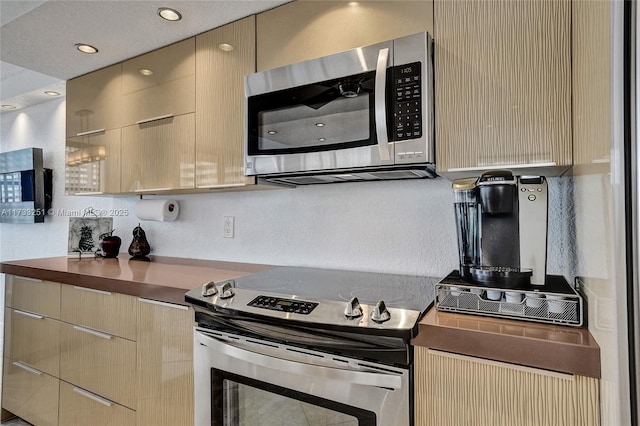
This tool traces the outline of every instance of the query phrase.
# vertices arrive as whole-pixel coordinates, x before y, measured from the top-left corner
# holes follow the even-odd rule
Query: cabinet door
[[[132,340],[136,340],[136,298],[132,296],[67,285],[62,285],[61,319],[66,322],[94,329],[106,333]]]
[[[43,315],[50,318],[60,319],[61,284],[23,277],[13,276],[8,275],[6,281],[6,295],[5,302],[6,306],[21,310]]]
[[[255,72],[255,16],[246,18],[202,34],[196,37],[196,187],[200,188],[241,184],[245,184],[244,169],[244,75]]]
[[[121,64],[117,64],[67,81],[66,87],[66,134],[67,138],[79,136],[83,133],[120,128],[121,124],[121,111],[122,107],[121,96]]]
[[[257,15],[257,70],[261,71],[364,46],[424,31],[433,33],[433,1],[365,1],[361,2],[341,1],[302,1],[290,3]]]
[[[42,426],[57,426],[58,420],[59,380],[20,362],[4,358],[2,389],[2,408],[35,425]]]
[[[136,400],[136,342],[124,339],[88,328],[75,325],[62,323],[60,331],[61,340],[60,345],[61,350],[60,359],[60,379],[135,410]]]
[[[120,193],[120,165],[121,161],[120,154],[121,131],[119,128],[66,139],[66,169],[65,190],[67,195],[96,194],[108,193],[115,194]]]
[[[170,304],[139,298],[138,323],[137,378],[138,387],[136,413],[138,426],[170,426],[178,424],[193,424],[194,393],[193,376],[193,336],[194,314],[193,309],[183,306]]]
[[[415,421],[417,426],[436,425],[440,426],[489,425],[495,426],[528,425],[599,425],[599,379],[575,376],[496,362],[431,350],[424,347],[415,347]]]
[[[193,112],[195,108],[195,39],[191,38],[122,62],[122,101],[123,127],[165,116],[175,116],[187,113]]]
[[[138,125],[128,126],[122,129],[122,143],[121,188],[123,192],[150,192],[177,189],[194,189],[195,153],[195,126],[194,113],[191,113]]]
[[[60,324],[58,320],[48,318],[44,316],[24,311],[7,308],[5,314],[4,355],[12,360],[23,362],[55,377],[59,376],[60,331],[59,330]]]
[[[132,410],[80,388],[62,381],[60,384],[59,423],[66,426],[84,426],[88,425],[97,426],[135,426],[135,412]]]
[[[499,167],[518,168],[548,175],[563,173],[572,163],[571,128],[571,88],[570,61],[571,1],[559,1],[460,1],[436,0],[434,5],[435,31],[436,155],[437,172],[455,177],[479,175],[482,170]]]

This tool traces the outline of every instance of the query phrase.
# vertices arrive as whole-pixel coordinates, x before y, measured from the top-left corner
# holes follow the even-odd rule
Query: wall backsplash
[[[88,207],[99,209],[127,209],[130,215],[113,217],[116,232],[123,240],[121,251],[125,253],[132,239],[132,230],[139,222],[145,230],[154,255],[288,265],[309,266],[437,276],[444,275],[457,266],[457,249],[450,182],[444,179],[320,185],[279,190],[173,196],[180,202],[180,217],[174,222],[139,221],[135,216],[136,197],[81,197],[64,195],[64,161],[65,105],[63,99],[1,115],[1,152],[29,146],[43,147],[46,167],[54,169],[53,208],[57,210],[81,210]],[[67,255],[68,217],[48,216],[44,224],[23,225],[1,224],[0,260]],[[574,252],[572,182],[571,178],[553,178],[549,180],[550,194],[548,254],[548,273],[563,274],[572,279]],[[235,238],[223,238],[224,216],[235,216]]]

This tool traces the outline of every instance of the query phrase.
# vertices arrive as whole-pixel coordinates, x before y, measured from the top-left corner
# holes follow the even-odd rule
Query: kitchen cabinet
[[[254,177],[244,177],[244,76],[255,71],[255,15],[254,15],[196,36],[196,84],[195,187],[200,188],[209,188],[219,186],[254,184]]]
[[[192,308],[140,298],[137,319],[138,340],[137,363],[137,395],[136,414],[138,426],[171,426],[179,424],[193,424],[194,419],[193,356],[193,333],[194,313]]]
[[[122,148],[121,183],[123,192],[155,192],[182,189],[194,189],[195,149],[194,143],[195,121],[194,112],[138,125],[127,126],[122,129]]]
[[[433,2],[423,1],[369,1],[365,2],[301,0],[284,5],[257,15],[257,70],[261,71],[327,55],[416,33],[426,31],[433,34]]]
[[[66,141],[66,170],[65,191],[67,195],[96,194],[116,194],[120,192],[121,136],[121,129],[117,128],[74,137],[68,137]]]
[[[420,426],[431,425],[554,425],[559,424],[599,425],[599,379],[560,373],[432,350],[421,346],[415,346],[415,423]]]
[[[135,425],[135,411],[134,411],[80,388],[61,381],[59,393],[59,424],[66,426],[84,426],[88,425],[97,426],[112,426]]]
[[[161,117],[177,116],[195,111],[195,38],[190,38],[185,40],[153,51],[128,60],[122,63],[122,125],[125,126],[155,121]]]
[[[483,170],[491,168],[509,168],[528,174],[561,175],[572,165],[571,105],[571,2],[567,0],[548,2],[529,0],[513,2],[435,0],[434,5],[434,18],[436,118],[436,160],[437,172],[452,178],[479,175]]]

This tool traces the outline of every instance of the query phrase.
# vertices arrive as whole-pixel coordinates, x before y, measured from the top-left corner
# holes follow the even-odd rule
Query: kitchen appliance
[[[463,179],[454,181],[455,209],[460,263],[460,277],[473,283],[502,288],[522,288],[530,285],[544,285],[546,274],[547,212],[547,182],[544,176],[515,176],[509,170],[492,170],[484,173],[477,179]]]
[[[432,39],[428,33],[419,33],[389,41],[246,76],[245,175],[256,175],[263,181],[290,185],[371,180],[435,177],[434,158],[434,95],[433,88]]]
[[[296,267],[278,267],[247,276],[217,283],[210,282],[188,292],[184,298],[194,306],[196,324],[194,332],[195,424],[228,425],[244,424],[257,418],[268,419],[273,424],[307,424],[308,418],[311,424],[398,425],[413,425],[413,352],[409,342],[417,333],[418,321],[434,301],[435,278]]]
[[[52,194],[52,170],[43,167],[43,152],[41,148],[28,148],[14,151],[0,153],[0,223],[44,223],[44,218],[51,206]]]

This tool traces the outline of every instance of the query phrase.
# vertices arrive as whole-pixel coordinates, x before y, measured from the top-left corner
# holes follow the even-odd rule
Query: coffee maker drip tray
[[[524,288],[530,285],[531,279],[533,273],[532,269],[489,266],[470,267],[471,280],[475,283],[492,287],[496,287],[510,289],[515,289]]]
[[[544,285],[523,284],[517,288],[496,286],[494,281],[489,285],[470,283],[462,279],[458,271],[454,271],[434,285],[436,294],[435,305],[437,310],[451,312],[472,314],[563,325],[582,326],[584,316],[583,299],[563,276],[547,275]],[[492,271],[497,272],[519,273],[523,271],[517,269],[513,271]],[[491,271],[485,271],[489,276]],[[495,281],[495,276],[490,278]]]

